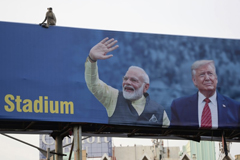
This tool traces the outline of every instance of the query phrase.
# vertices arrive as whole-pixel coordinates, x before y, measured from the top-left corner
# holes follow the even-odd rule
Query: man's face
[[[141,98],[143,94],[144,93],[146,92],[149,86],[149,84],[146,84],[144,81],[142,71],[138,69],[132,68],[130,68],[125,75],[123,79],[122,88],[123,86],[123,95],[125,99],[131,100],[135,100]]]
[[[217,81],[217,76],[214,69],[210,64],[207,64],[200,67],[196,70],[195,70],[196,72],[192,79],[194,84],[198,88],[201,93],[203,93],[207,91],[211,91],[215,92],[217,86],[218,80]]]

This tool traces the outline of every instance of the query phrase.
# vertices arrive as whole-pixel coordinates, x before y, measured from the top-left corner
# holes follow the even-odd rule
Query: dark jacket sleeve
[[[175,105],[176,103],[174,100],[171,105],[171,117],[170,126],[174,126],[172,127],[176,126],[180,126],[180,119],[178,118],[180,118],[178,113],[179,113],[177,110],[177,106]]]

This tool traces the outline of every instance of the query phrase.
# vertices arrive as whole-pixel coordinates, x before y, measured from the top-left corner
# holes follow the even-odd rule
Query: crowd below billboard
[[[2,45],[0,49],[1,55],[0,61],[1,79],[1,89],[0,94],[2,98],[0,112],[0,120],[9,120],[53,121],[66,122],[81,122],[139,126],[174,128],[184,127],[209,129],[240,128],[240,92],[239,88],[240,80],[239,70],[240,66],[240,40],[228,39],[183,36],[126,32],[58,27],[54,27],[44,30],[34,25],[0,22],[0,29],[4,31],[0,39]]]

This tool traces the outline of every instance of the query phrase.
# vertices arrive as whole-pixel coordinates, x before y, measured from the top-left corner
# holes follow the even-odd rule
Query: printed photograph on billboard
[[[0,22],[1,35],[0,40],[1,45],[0,50],[1,89],[0,94],[0,120],[18,120],[64,122],[81,122],[105,124],[151,127],[175,128],[184,127],[195,129],[240,129],[240,92],[239,88],[240,82],[240,40],[215,38],[142,33],[59,27],[52,27],[47,30],[36,25]]]

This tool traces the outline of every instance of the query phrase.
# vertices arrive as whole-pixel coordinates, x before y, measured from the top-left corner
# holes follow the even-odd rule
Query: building
[[[222,146],[222,142],[219,142],[219,153],[218,160],[234,160],[234,159],[230,153],[230,147],[231,143],[230,142],[226,142],[227,148],[228,156],[226,157],[223,145]],[[236,156],[235,155],[235,160],[237,160]]]
[[[183,146],[183,149],[180,153],[180,147],[172,147],[164,146],[164,141],[160,139],[153,139],[151,146],[138,145],[130,146],[112,146],[112,138],[106,137],[92,137],[82,141],[82,146],[83,152],[82,154],[85,160],[216,160],[215,147],[215,142],[203,141],[199,142],[189,141],[187,145]],[[50,137],[45,135],[40,137],[40,147],[44,149],[49,148],[54,149],[54,140]],[[68,155],[64,159],[68,159],[71,145],[64,147],[63,152]],[[63,141],[63,146],[72,142],[71,138],[66,137]],[[74,153],[72,153],[71,159],[74,159]],[[40,158],[41,160],[45,159],[41,154]]]
[[[153,141],[152,139],[153,145],[151,146],[145,146],[141,145],[127,146],[126,147],[120,146],[118,147],[114,146],[113,149],[113,155],[112,160],[130,160],[128,159],[135,160],[179,160],[179,156],[180,148],[178,147],[164,147],[163,144],[163,140],[155,139]]]
[[[82,150],[82,160],[87,160],[87,157],[86,150]],[[69,160],[70,152],[68,153],[64,153],[68,156],[64,156],[63,159],[64,160]],[[74,160],[74,153],[72,153],[71,158],[71,160]]]
[[[82,154],[87,160],[94,159],[101,159],[103,156],[108,158],[107,160],[110,158],[107,157],[112,157],[112,138],[110,137],[91,137],[84,140],[82,140],[82,150],[83,150]],[[47,148],[50,148],[50,150],[54,150],[55,148],[55,142],[53,138],[48,135],[40,135],[39,143],[41,148],[45,150],[47,150]],[[71,149],[71,145],[73,138],[71,137],[65,137],[63,140],[63,149],[63,153],[69,155],[69,153]],[[46,158],[41,152],[40,155],[40,160],[45,160]],[[72,159],[74,159],[74,153],[72,153]],[[68,157],[70,156],[66,156],[64,157]]]
[[[235,155],[235,160],[240,160],[240,155]]]
[[[215,145],[215,143],[214,142],[206,141],[197,142],[193,141],[190,141],[186,144],[188,145],[183,146],[183,150],[181,155],[181,157],[183,153],[186,153],[191,159],[196,160],[216,160]]]
[[[130,160],[128,159],[135,160],[179,160],[179,156],[180,148],[178,147],[164,147],[164,145],[163,140],[156,139],[152,140],[153,144],[150,146],[137,145],[131,146],[124,146],[126,147],[120,146],[119,147],[113,146],[112,148],[112,138],[106,137],[92,137],[82,141],[82,147],[83,151],[82,152],[83,160]],[[40,138],[40,148],[47,150],[47,148],[50,148],[50,150],[54,150],[55,146],[55,142],[53,138],[47,135],[41,135]],[[72,140],[72,137],[65,137],[63,140],[63,146],[67,146],[63,148],[63,153],[68,155],[62,158],[65,159],[63,160],[67,160],[69,158],[69,154],[71,146],[66,144],[71,144]],[[42,160],[46,159],[46,157],[40,153],[40,160]],[[74,153],[72,153],[71,158],[73,160],[74,158]]]

